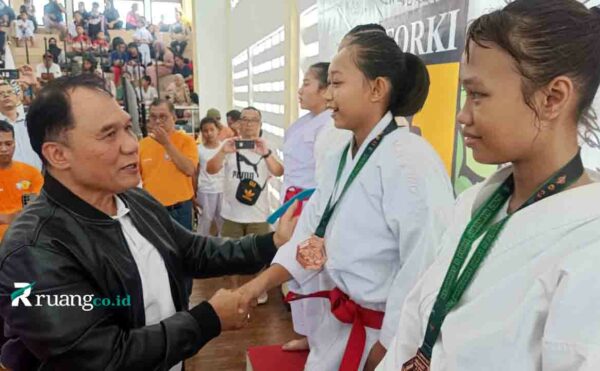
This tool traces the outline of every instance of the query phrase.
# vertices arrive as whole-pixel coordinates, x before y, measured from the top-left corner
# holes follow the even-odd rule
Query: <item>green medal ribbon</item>
[[[491,223],[511,195],[514,189],[514,179],[512,173],[491,196],[476,212],[464,231],[437,296],[429,318],[423,343],[419,350],[430,361],[434,345],[440,333],[442,325],[447,315],[458,303],[474,277],[481,264],[510,218],[514,213],[491,225]],[[521,210],[540,200],[558,193],[566,189],[580,178],[584,170],[579,150],[577,155],[566,165],[547,180],[517,211]],[[480,237],[485,234],[459,277],[459,273],[464,264],[475,241]]]
[[[318,237],[323,238],[325,234],[327,226],[337,205],[347,190],[381,142],[385,136],[397,129],[398,126],[393,118],[392,120],[382,132],[373,139],[371,140],[354,167],[346,182],[338,199],[333,204],[333,198],[336,192],[346,161],[347,153],[350,147],[351,143],[346,146],[342,154],[338,168],[334,189],[328,201],[327,205],[316,230],[315,235]]]

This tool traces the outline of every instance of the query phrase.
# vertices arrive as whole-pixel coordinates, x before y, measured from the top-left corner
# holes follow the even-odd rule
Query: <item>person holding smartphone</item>
[[[270,211],[270,196],[267,187],[268,180],[273,176],[278,177],[283,175],[284,171],[283,165],[270,148],[266,140],[259,136],[262,124],[262,116],[260,111],[253,107],[247,107],[241,111],[240,126],[240,137],[230,138],[224,141],[219,152],[208,161],[206,168],[208,174],[216,174],[223,168],[225,174],[222,210],[221,215],[224,221],[222,232],[223,237],[240,237],[254,233],[266,233],[271,229],[266,221]],[[264,294],[259,302],[267,302]],[[235,278],[232,286],[238,286]]]

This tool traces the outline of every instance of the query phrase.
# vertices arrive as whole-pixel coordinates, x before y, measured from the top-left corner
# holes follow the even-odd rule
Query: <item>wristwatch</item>
[[[268,158],[272,153],[272,150],[269,149],[267,153],[268,154],[263,155],[262,158],[264,159]]]

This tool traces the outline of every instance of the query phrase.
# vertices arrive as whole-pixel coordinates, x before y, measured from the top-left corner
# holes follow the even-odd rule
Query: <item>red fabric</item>
[[[303,188],[293,187],[294,186],[287,188],[286,193],[284,199],[284,203],[288,202],[289,200],[299,193],[303,191]],[[308,200],[300,200],[297,208],[293,216],[299,216],[301,213],[304,206],[304,203]]]
[[[310,298],[324,298],[329,299],[331,306],[331,312],[340,322],[353,325],[350,334],[342,360],[339,371],[355,371],[359,368],[361,359],[365,349],[366,335],[365,327],[376,329],[381,329],[385,313],[361,307],[353,301],[347,295],[337,288],[329,291],[321,291],[306,295],[301,295],[291,292],[288,293],[285,300],[288,302]]]
[[[308,355],[308,350],[291,352],[283,351],[281,345],[272,345],[270,346],[261,346],[249,348],[247,352],[250,363],[254,371],[279,371],[283,370],[290,371],[303,371]]]

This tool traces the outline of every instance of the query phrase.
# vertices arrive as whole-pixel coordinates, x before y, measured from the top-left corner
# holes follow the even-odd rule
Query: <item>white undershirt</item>
[[[146,239],[142,236],[133,224],[129,214],[129,210],[120,198],[116,196],[117,215],[112,217],[121,223],[122,228],[127,244],[137,266],[140,276],[142,287],[145,316],[145,325],[151,325],[156,324],[165,319],[175,314],[176,310],[172,299],[171,292],[167,270],[164,261],[156,248]],[[180,371],[182,368],[182,361],[171,368],[170,371]]]

